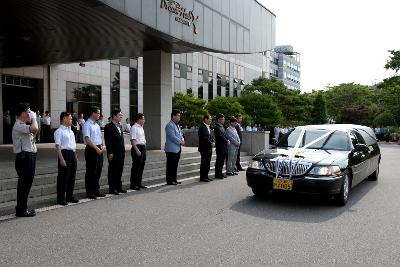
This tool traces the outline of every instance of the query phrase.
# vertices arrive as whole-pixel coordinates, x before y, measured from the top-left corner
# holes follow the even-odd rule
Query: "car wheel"
[[[350,180],[348,174],[346,174],[343,179],[343,180],[341,188],[340,193],[334,196],[335,203],[340,206],[343,206],[347,204],[349,194],[350,186]]]
[[[367,180],[370,181],[376,181],[378,180],[379,172],[379,163],[378,166],[376,170],[369,176],[368,176]]]

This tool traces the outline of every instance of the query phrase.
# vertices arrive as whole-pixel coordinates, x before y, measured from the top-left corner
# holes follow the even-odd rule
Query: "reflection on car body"
[[[278,143],[276,149],[263,151],[256,155],[250,163],[246,173],[247,185],[251,187],[255,195],[261,195],[271,190],[282,190],[302,193],[332,195],[338,205],[346,205],[350,189],[367,178],[371,180],[377,180],[379,173],[379,165],[381,158],[380,149],[377,143],[373,130],[368,127],[357,125],[337,124],[335,125],[313,125],[297,127],[282,137]]]

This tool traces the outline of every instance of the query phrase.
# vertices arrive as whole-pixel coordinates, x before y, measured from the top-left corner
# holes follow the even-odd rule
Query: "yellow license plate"
[[[291,191],[293,186],[293,182],[292,180],[280,179],[274,178],[273,181],[273,189],[275,189],[286,190]]]

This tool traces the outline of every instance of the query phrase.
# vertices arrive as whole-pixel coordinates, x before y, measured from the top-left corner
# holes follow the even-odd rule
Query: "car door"
[[[349,161],[352,171],[353,175],[353,179],[352,184],[355,185],[359,183],[364,180],[367,176],[370,167],[369,166],[369,155],[368,151],[356,150],[354,149],[357,144],[361,144],[366,145],[364,140],[361,135],[361,134],[354,130],[352,130],[349,132],[353,147],[352,151],[350,154]]]
[[[380,150],[373,132],[372,129],[366,128],[361,128],[356,130],[361,134],[367,145],[369,149],[369,169],[367,174],[366,175],[368,176],[374,172],[378,167],[380,158]]]

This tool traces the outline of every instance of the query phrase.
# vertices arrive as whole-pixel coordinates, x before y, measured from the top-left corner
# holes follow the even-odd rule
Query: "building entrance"
[[[12,127],[15,121],[15,108],[18,103],[25,102],[29,103],[31,107],[31,110],[36,111],[41,110],[39,111],[43,112],[43,80],[20,77],[14,76],[2,75],[2,100],[3,120],[3,132],[4,144],[10,143],[12,142],[11,135]],[[10,115],[10,120],[6,119],[7,113]]]

